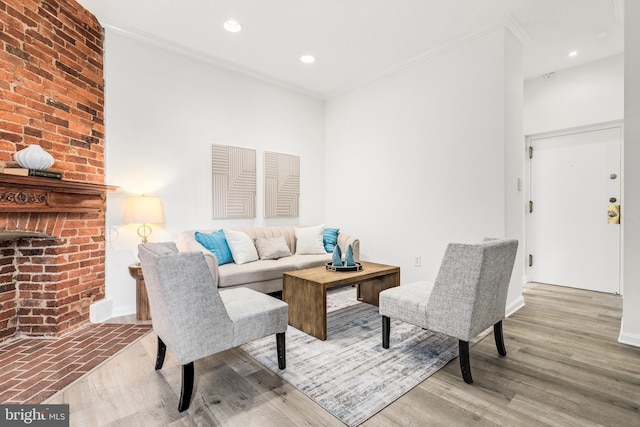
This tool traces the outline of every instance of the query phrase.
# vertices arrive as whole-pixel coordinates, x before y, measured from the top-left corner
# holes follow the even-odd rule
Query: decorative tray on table
[[[360,262],[356,262],[354,266],[334,266],[333,267],[332,262],[326,262],[326,268],[328,271],[339,272],[344,272],[361,271],[362,269],[362,265]]]

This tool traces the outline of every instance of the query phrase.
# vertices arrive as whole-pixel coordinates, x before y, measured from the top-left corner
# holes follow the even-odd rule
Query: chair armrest
[[[358,238],[339,232],[337,242],[343,255],[344,253],[345,255],[348,245],[351,245],[353,250],[354,260],[359,261],[360,259],[360,241]]]
[[[194,236],[195,230],[188,230],[188,231],[179,232],[177,245],[180,252],[201,252],[204,254],[205,260],[211,272],[214,282],[217,288],[219,282],[218,273],[218,261],[214,254],[199,243]]]

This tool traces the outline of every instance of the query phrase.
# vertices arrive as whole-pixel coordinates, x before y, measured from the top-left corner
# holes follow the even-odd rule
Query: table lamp
[[[146,243],[153,230],[148,224],[158,224],[163,222],[163,218],[162,207],[160,199],[156,197],[147,197],[143,195],[141,196],[130,197],[126,200],[124,214],[124,222],[127,224],[141,224],[136,233],[142,238],[142,243]]]

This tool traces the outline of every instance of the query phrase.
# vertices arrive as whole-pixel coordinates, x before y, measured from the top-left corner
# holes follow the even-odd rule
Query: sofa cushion
[[[328,253],[321,254],[310,255],[296,256],[294,260],[296,269],[303,269],[321,266],[324,266],[327,262],[332,260],[332,254]]]
[[[283,272],[291,271],[296,269],[295,263],[292,261],[292,257],[287,257],[276,260],[261,260],[254,262],[239,265],[234,263],[221,266],[218,267],[219,275],[219,279],[218,286],[221,288],[239,285],[246,283],[282,278]]]
[[[258,259],[258,254],[251,238],[246,233],[239,231],[225,229],[224,232],[225,236],[233,257],[234,263],[239,265],[259,260]]]
[[[277,237],[267,238],[259,237],[255,240],[257,252],[258,250],[259,259],[263,260],[272,259],[277,259],[291,255],[289,248],[283,236],[279,236]]]
[[[245,284],[255,282],[277,279],[281,280],[283,273],[300,269],[321,266],[331,259],[331,254],[326,254],[322,255],[294,255],[274,260],[261,260],[241,265],[233,263],[224,265],[218,267],[219,278],[218,285],[221,288]]]
[[[202,233],[197,230],[194,234],[195,240],[214,254],[218,261],[218,265],[221,265],[233,262],[233,257],[224,233],[221,229],[212,233]]]
[[[323,235],[324,225],[320,225],[318,226],[300,228],[295,228],[296,242],[296,254],[300,255],[307,254],[321,254],[326,252],[323,242]]]

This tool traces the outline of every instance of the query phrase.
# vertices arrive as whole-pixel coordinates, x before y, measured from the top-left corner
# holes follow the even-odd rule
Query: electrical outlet
[[[414,258],[414,266],[418,267],[421,266],[421,256],[417,255],[415,255]]]

